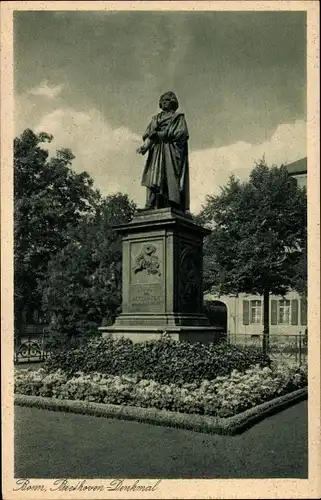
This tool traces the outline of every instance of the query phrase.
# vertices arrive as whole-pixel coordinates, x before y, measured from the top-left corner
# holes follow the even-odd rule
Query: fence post
[[[302,361],[302,342],[301,333],[300,331],[299,340],[299,364],[301,367]]]

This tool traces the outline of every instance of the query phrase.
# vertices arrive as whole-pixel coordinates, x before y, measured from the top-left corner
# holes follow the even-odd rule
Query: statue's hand
[[[147,151],[147,149],[143,146],[139,147],[136,151],[139,155],[140,154],[144,155]]]

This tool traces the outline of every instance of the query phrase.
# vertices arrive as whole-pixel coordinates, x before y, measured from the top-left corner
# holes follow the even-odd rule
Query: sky
[[[185,113],[190,135],[189,152],[191,187],[191,211],[199,211],[207,194],[218,194],[221,186],[225,185],[232,174],[245,181],[256,162],[264,155],[268,165],[290,163],[306,156],[306,12],[202,12],[192,11],[170,12],[106,12],[20,11],[14,13],[14,59],[15,135],[19,134],[26,128],[50,133],[55,137],[49,148],[52,154],[61,147],[71,148],[75,156],[73,167],[78,172],[85,170],[94,178],[96,187],[105,195],[120,191],[126,193],[141,207],[145,202],[145,190],[140,184],[145,158],[136,154],[143,133],[151,117],[159,111],[158,102],[161,93],[170,89],[177,94],[181,111]]]

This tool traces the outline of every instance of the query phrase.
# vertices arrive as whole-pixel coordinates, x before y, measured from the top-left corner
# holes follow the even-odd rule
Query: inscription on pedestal
[[[135,312],[162,312],[163,308],[163,291],[162,287],[160,283],[154,283],[152,284],[140,284],[132,285],[130,291],[130,298],[129,307],[130,311]]]

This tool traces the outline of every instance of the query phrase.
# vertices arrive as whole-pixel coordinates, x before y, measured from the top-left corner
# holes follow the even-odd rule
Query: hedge
[[[69,412],[99,417],[112,418],[139,422],[162,426],[173,427],[211,434],[230,435],[239,434],[261,420],[282,410],[307,398],[307,388],[303,388],[273,399],[231,417],[211,417],[203,415],[189,414],[159,410],[155,408],[146,408],[87,402],[89,401],[52,399],[52,398],[36,396],[29,396],[17,394],[15,397],[15,405],[55,411]]]
[[[255,364],[262,367],[270,366],[270,358],[255,348],[232,346],[225,343],[203,345],[202,343],[177,342],[165,337],[157,341],[149,341],[142,343],[134,343],[129,339],[108,337],[89,340],[87,344],[79,348],[53,353],[44,366],[47,373],[62,369],[69,377],[80,371],[86,374],[97,372],[112,375],[135,375],[142,379],[154,380],[165,384],[172,383],[179,384],[199,382],[205,379],[212,380],[219,376],[229,375],[233,369],[243,372]]]

